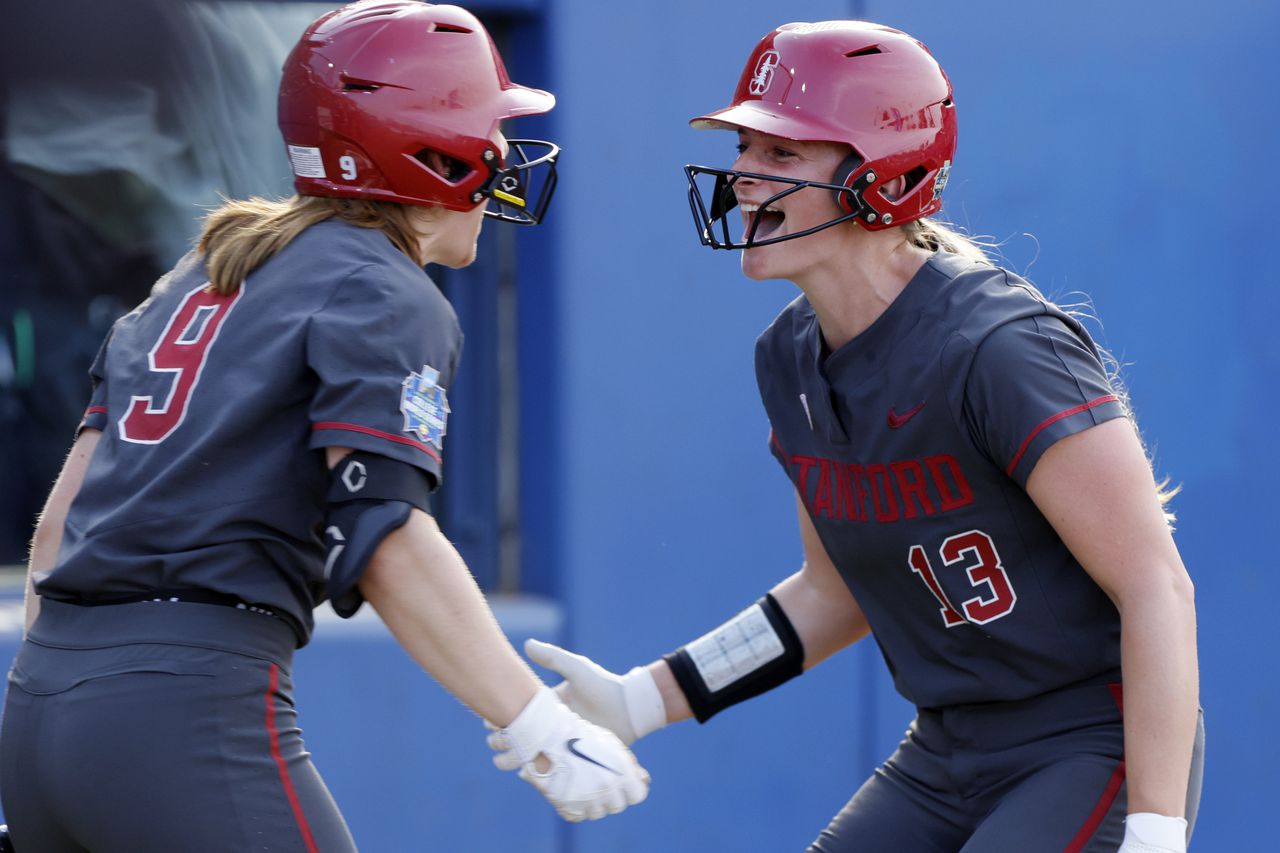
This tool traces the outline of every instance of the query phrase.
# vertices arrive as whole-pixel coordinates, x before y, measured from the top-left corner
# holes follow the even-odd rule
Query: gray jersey
[[[1124,414],[1086,331],[1015,275],[939,252],[932,257],[873,326],[828,356],[813,309],[803,297],[789,305],[757,342],[757,376],[772,428],[771,447],[801,495],[823,544],[867,616],[902,695],[922,707],[1021,699],[1114,671],[1119,667],[1119,618],[1113,604],[1076,561],[1024,491],[1027,478],[1043,452],[1062,437]]]
[[[70,512],[57,565],[35,583],[40,594],[61,600],[105,601],[157,589],[202,589],[284,611],[309,634],[313,608],[324,595],[322,529],[327,468],[321,447],[344,446],[371,451],[421,467],[439,482],[448,410],[446,391],[455,373],[462,340],[453,309],[423,271],[393,246],[381,232],[331,220],[310,227],[249,277],[237,294],[224,297],[210,291],[201,259],[191,253],[157,284],[148,300],[115,324],[92,369],[94,392],[84,425],[104,432]]]

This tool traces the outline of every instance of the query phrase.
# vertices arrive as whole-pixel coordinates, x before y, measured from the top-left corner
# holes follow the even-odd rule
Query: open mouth
[[[781,230],[786,214],[782,211],[769,207],[761,208],[757,205],[749,204],[740,204],[744,222],[744,230],[742,236],[744,241],[750,238],[753,242],[760,242],[773,236]]]

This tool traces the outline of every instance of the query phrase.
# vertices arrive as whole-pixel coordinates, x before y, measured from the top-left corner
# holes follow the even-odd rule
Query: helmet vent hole
[[[928,173],[928,170],[922,166],[917,166],[903,175],[904,181],[904,187],[903,194],[905,195],[911,192],[914,188],[920,184]]]
[[[431,149],[425,148],[413,156],[428,169],[449,183],[454,184],[462,180],[471,174],[472,170],[470,166],[461,160]]]
[[[852,58],[880,54],[883,52],[878,45],[872,45],[867,47],[852,51],[845,54],[846,58]]]
[[[384,84],[375,80],[358,78],[343,72],[340,76],[343,91],[360,92],[373,92],[383,87]]]
[[[433,31],[436,32],[469,34],[473,31],[462,26],[440,23],[435,23]]]

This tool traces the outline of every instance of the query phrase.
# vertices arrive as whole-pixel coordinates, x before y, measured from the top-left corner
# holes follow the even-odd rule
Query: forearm
[[[833,584],[823,576],[816,576],[807,566],[773,588],[771,593],[787,614],[800,637],[804,648],[804,669],[808,670],[841,650],[866,637],[870,631],[868,622],[843,581]]]
[[[76,440],[47,499],[36,526],[29,553],[25,599],[25,622],[28,630],[34,622],[39,612],[39,599],[34,588],[35,577],[54,568],[61,547],[64,526],[70,507],[82,484],[90,461],[101,435],[100,431],[85,428]]]
[[[826,573],[807,566],[775,586],[770,592],[790,621],[801,641],[804,651],[804,669],[808,670],[838,651],[867,636],[869,626],[860,608],[842,582],[834,585]],[[647,666],[658,688],[667,711],[667,723],[674,723],[694,716],[689,703],[665,660],[658,660]]]
[[[34,588],[34,580],[32,574],[32,568],[28,564],[24,596],[24,630],[29,631],[39,614],[39,597]]]
[[[1122,653],[1126,771],[1128,779],[1128,812],[1149,812],[1171,816],[1183,816],[1198,712],[1198,677],[1194,610],[1189,583],[1168,585],[1134,597],[1122,607]]]
[[[542,684],[511,647],[464,562],[430,517],[415,510],[408,523],[385,539],[359,582],[361,591],[411,657],[463,703],[494,724],[504,726],[514,720]]]

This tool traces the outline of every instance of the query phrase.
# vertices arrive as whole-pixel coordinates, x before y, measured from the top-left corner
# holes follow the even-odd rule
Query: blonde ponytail
[[[904,224],[902,228],[907,240],[911,245],[931,251],[944,251],[972,260],[987,263],[993,263],[987,251],[993,245],[964,234],[954,228],[939,221],[927,217]]]
[[[282,200],[271,200],[255,197],[244,200],[229,200],[208,215],[197,244],[197,251],[204,255],[211,285],[217,292],[226,295],[236,292],[245,278],[286,246],[306,228],[335,216],[360,227],[382,230],[395,246],[420,266],[425,263],[419,243],[420,233],[415,227],[408,206],[387,202],[307,196],[295,196]]]

